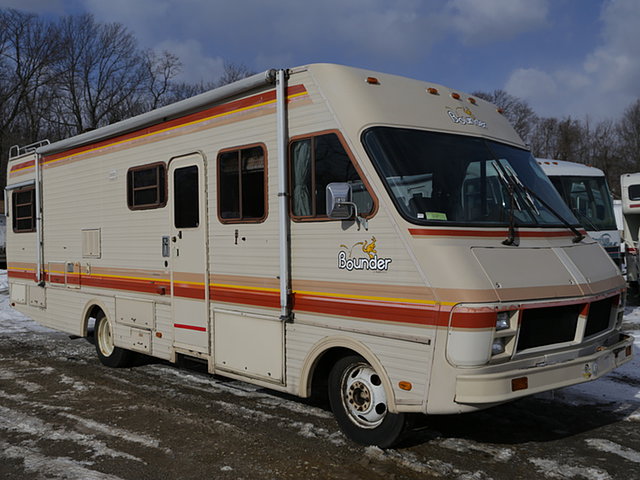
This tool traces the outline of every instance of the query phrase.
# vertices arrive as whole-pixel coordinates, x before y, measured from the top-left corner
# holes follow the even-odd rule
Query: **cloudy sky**
[[[542,116],[589,118],[595,120],[620,118],[624,110],[640,96],[640,0],[221,0],[0,0],[0,5],[52,16],[90,12],[100,21],[121,23],[130,28],[144,48],[166,49],[178,55],[184,64],[183,79],[187,81],[213,80],[220,75],[224,60],[243,64],[256,71],[319,62],[331,62],[357,66],[436,82],[467,92],[502,89],[527,101]]]

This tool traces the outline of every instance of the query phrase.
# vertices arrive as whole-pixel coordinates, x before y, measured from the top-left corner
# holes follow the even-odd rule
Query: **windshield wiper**
[[[506,239],[502,241],[502,245],[519,245],[516,242],[516,225],[515,210],[516,208],[521,211],[523,210],[518,201],[515,188],[516,185],[514,179],[508,175],[505,167],[493,159],[490,163],[491,163],[495,170],[500,181],[507,190],[509,197],[509,226],[508,235]],[[536,212],[538,211],[532,201],[531,204]]]
[[[584,239],[586,235],[584,235],[572,225],[561,215],[554,209],[547,204],[537,193],[531,190],[526,186],[521,184],[523,189],[528,192],[532,195],[548,210],[561,221],[562,224],[567,228],[575,235],[571,242],[578,243]]]
[[[600,230],[591,220],[588,216],[576,208],[572,208],[571,211],[575,214],[577,218],[581,219],[584,222],[588,224],[587,226],[591,228],[591,230],[595,231],[599,231]]]
[[[531,198],[532,195],[567,228],[575,235],[571,242],[578,243],[586,237],[573,226],[560,214],[554,209],[534,191],[530,189],[520,181],[516,173],[512,170],[510,165],[505,165],[500,161],[493,161],[499,176],[503,182],[507,182],[510,197],[515,197],[515,188],[517,187],[522,194],[523,199],[536,213],[539,217],[540,213]],[[515,220],[510,220],[509,235],[502,243],[506,245],[511,245],[515,243]],[[511,208],[511,215],[513,218],[513,208]]]
[[[502,241],[502,244],[507,245],[512,245],[516,244],[515,215],[515,208],[521,209],[517,201],[515,194],[515,190],[512,182],[508,181],[507,179],[500,170],[496,169],[498,173],[498,177],[506,188],[509,196],[509,226],[508,235],[506,239]]]

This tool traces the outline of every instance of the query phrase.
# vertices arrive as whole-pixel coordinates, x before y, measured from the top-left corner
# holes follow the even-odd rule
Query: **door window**
[[[174,224],[176,228],[195,228],[199,226],[199,174],[197,165],[174,169]]]

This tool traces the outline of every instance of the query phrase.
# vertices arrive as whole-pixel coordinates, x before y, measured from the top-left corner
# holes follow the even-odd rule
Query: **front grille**
[[[527,309],[522,312],[521,324],[517,348],[518,352],[528,349],[533,348],[567,342],[574,340],[580,312],[582,304],[573,305]]]
[[[611,318],[612,304],[614,297],[608,298],[591,303],[587,319],[587,323],[584,336],[587,337],[596,334],[605,330],[609,327]]]

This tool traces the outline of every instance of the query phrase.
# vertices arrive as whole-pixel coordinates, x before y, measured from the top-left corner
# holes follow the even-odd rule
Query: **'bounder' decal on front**
[[[358,242],[349,247],[345,245],[339,245],[343,250],[338,253],[338,268],[342,270],[352,271],[357,270],[387,271],[392,260],[391,258],[379,258],[376,249],[376,238],[372,235],[370,243],[366,240],[362,242]],[[354,248],[356,252],[359,256],[354,256]]]

